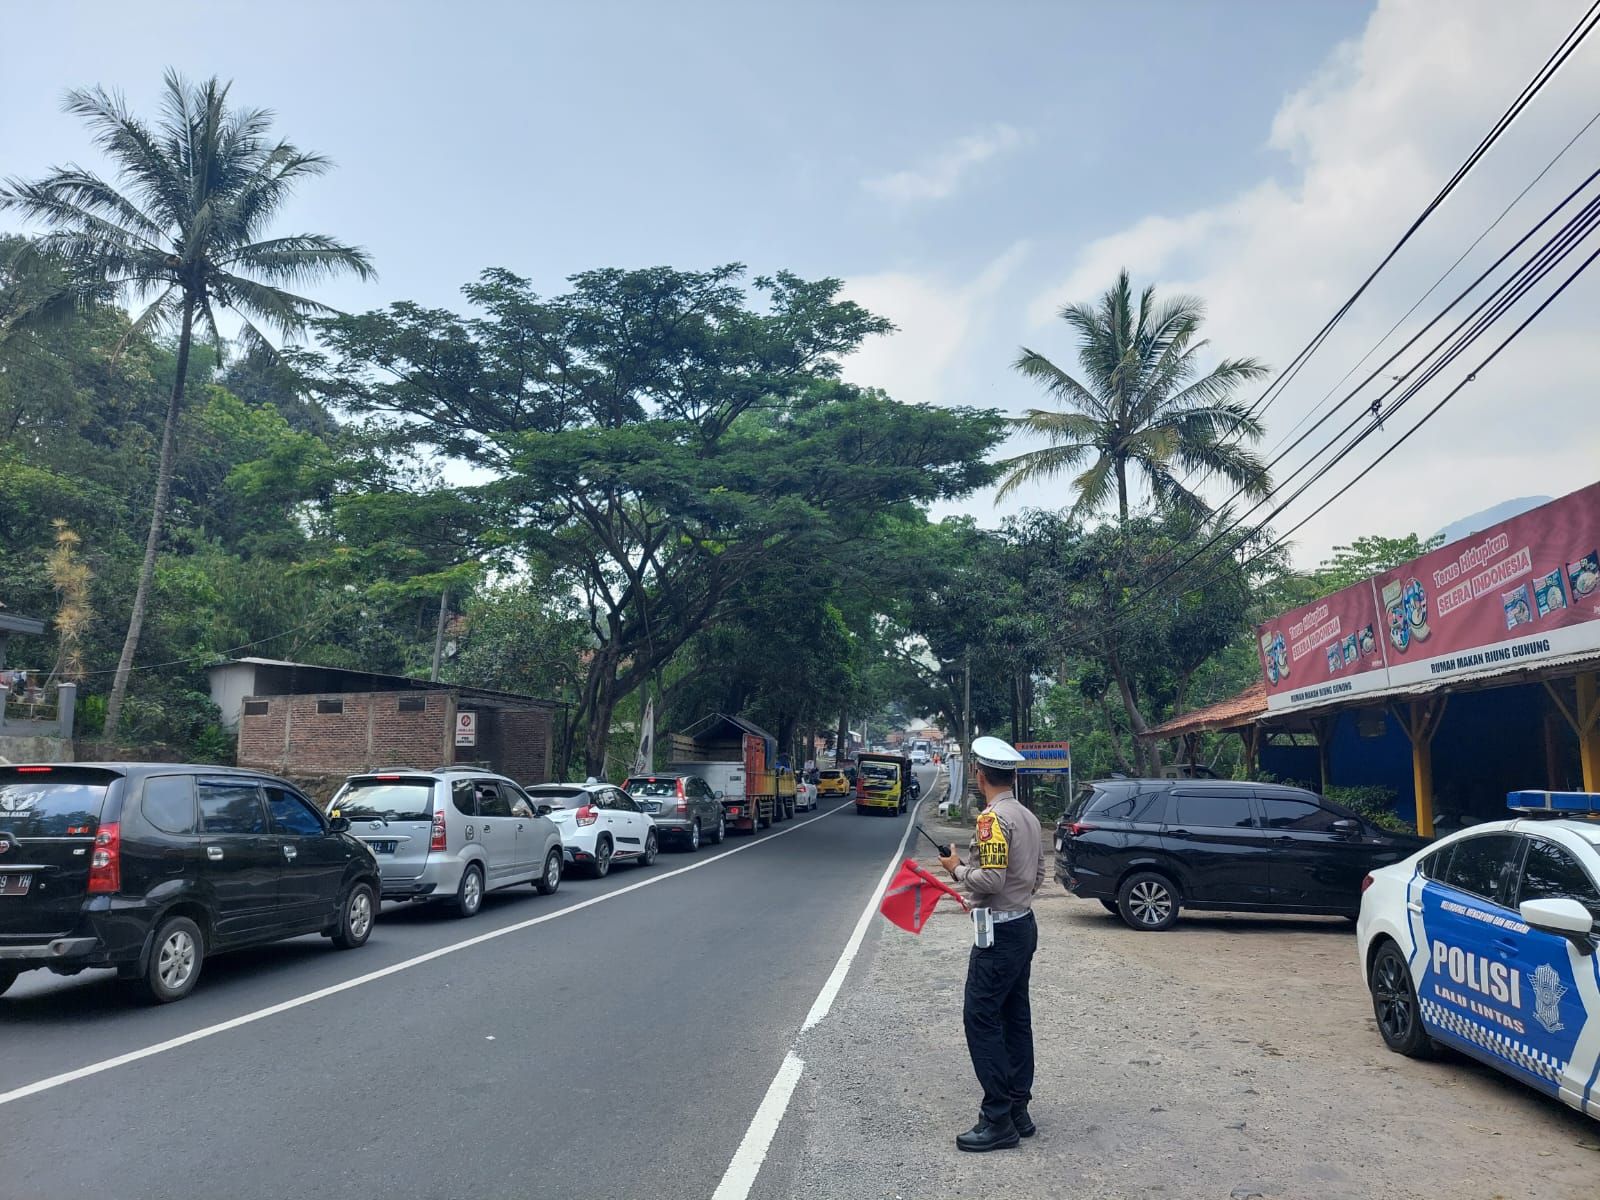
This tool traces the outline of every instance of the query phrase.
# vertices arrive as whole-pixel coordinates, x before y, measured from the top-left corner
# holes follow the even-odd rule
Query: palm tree
[[[49,227],[38,248],[65,263],[85,294],[107,286],[143,305],[123,340],[159,328],[178,330],[176,372],[163,427],[154,500],[141,572],[106,714],[104,737],[114,740],[148,602],[173,471],[175,433],[183,404],[192,339],[197,325],[218,340],[216,309],[227,309],[241,322],[244,340],[253,346],[269,347],[262,325],[288,338],[303,331],[308,318],[334,310],[286,289],[349,271],[366,280],[374,273],[367,253],[323,235],[262,236],[300,179],[328,171],[330,160],[268,137],[272,116],[268,110],[228,107],[229,86],[214,78],[195,86],[168,70],[160,119],[152,126],[131,113],[121,97],[98,88],[68,92],[64,110],[83,118],[120,173],[116,185],[76,165],[56,169],[39,181],[8,180],[0,190],[0,210],[14,210]]]
[[[1265,464],[1240,439],[1258,440],[1263,429],[1245,407],[1229,398],[1242,383],[1265,376],[1268,368],[1256,359],[1226,359],[1201,376],[1196,359],[1209,342],[1195,339],[1205,310],[1197,298],[1182,296],[1157,304],[1153,286],[1142,291],[1135,313],[1126,269],[1096,305],[1065,305],[1058,314],[1079,334],[1083,383],[1035,351],[1023,347],[1014,367],[1041,384],[1065,411],[1032,409],[1012,423],[1020,429],[1043,436],[1052,444],[1002,462],[1008,473],[998,494],[1002,498],[1027,481],[1048,478],[1091,462],[1071,483],[1078,495],[1072,511],[1079,516],[1098,510],[1115,494],[1121,522],[1129,518],[1129,467],[1138,468],[1157,503],[1207,515],[1210,507],[1188,483],[1189,475],[1214,473],[1255,498],[1269,489]]]

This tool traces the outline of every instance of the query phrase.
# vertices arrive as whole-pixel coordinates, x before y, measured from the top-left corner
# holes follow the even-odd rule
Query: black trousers
[[[993,946],[983,949],[971,948],[964,1000],[964,1027],[973,1067],[983,1091],[982,1116],[993,1123],[1009,1119],[1013,1105],[1026,1105],[1030,1100],[1035,1068],[1029,990],[1032,959],[1037,947],[1037,923],[1031,914],[995,925]]]

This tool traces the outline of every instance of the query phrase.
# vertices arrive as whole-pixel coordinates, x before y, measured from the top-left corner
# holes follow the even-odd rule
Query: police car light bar
[[[1570,792],[1525,790],[1507,793],[1507,806],[1511,811],[1528,816],[1600,816],[1600,794],[1583,792]]]

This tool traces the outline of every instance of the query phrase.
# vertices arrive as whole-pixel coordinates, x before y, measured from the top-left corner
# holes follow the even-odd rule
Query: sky
[[[380,277],[328,286],[318,297],[352,311],[401,300],[460,307],[459,288],[487,266],[509,267],[551,294],[572,272],[597,267],[746,265],[843,279],[847,295],[894,320],[899,332],[869,344],[846,364],[846,376],[911,402],[1021,410],[1048,402],[1009,365],[1024,344],[1072,368],[1075,343],[1055,313],[1063,303],[1094,300],[1126,266],[1137,284],[1201,297],[1212,352],[1286,365],[1373,268],[1583,13],[1587,0],[1302,0],[1196,0],[786,3],[413,3],[97,3],[9,8],[8,42],[31,50],[0,59],[0,176],[35,177],[57,163],[101,164],[81,125],[59,109],[65,88],[103,83],[152,112],[163,68],[232,79],[236,101],[275,109],[281,134],[339,164],[296,196],[281,229],[332,233],[370,249]],[[1587,276],[1385,464],[1294,534],[1294,557],[1309,566],[1358,534],[1430,533],[1505,498],[1566,493],[1600,477],[1594,315],[1600,284]],[[1590,127],[1358,374],[1351,371],[1600,107],[1600,35],[1594,36],[1386,271],[1266,414],[1268,454],[1329,396],[1337,400],[1596,165],[1600,124]],[[1385,431],[1283,514],[1280,529],[1308,514],[1470,369],[1466,358]],[[991,526],[1024,506],[1061,507],[1071,499],[1066,479],[1025,488],[997,507],[991,490],[949,507]]]

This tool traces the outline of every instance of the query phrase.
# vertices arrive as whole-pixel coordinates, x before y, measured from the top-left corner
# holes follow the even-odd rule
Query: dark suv
[[[1293,787],[1214,780],[1151,780],[1117,779],[1094,783],[1081,790],[1056,829],[1056,877],[1071,893],[1099,901],[1136,930],[1165,930],[1173,924],[1181,907],[1203,910],[1358,915],[1362,879],[1371,869],[1401,860],[1425,844],[1423,839],[1390,833],[1310,791]]]
[[[281,778],[211,765],[127,764],[0,765],[0,993],[24,970],[45,968],[67,976],[91,967],[113,967],[158,1003],[180,999],[194,988],[206,955],[230,948],[319,932],[344,949],[365,944],[377,913],[380,873],[371,851]]]

